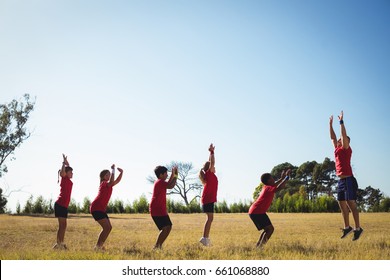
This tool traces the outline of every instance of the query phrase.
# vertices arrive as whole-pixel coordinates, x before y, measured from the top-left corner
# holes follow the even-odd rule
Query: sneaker
[[[351,228],[350,226],[347,228],[342,229],[343,233],[343,236],[342,234],[341,239],[345,238],[347,236],[351,233],[353,232],[352,226]]]
[[[352,231],[354,232],[354,238],[353,236],[352,241],[354,241],[358,240],[363,232],[363,229],[361,228],[358,229],[360,230],[356,230]]]
[[[102,252],[106,251],[105,247],[103,246],[99,246],[95,245],[94,250],[94,251],[98,252]]]
[[[66,245],[62,243],[58,244],[57,242],[52,248],[52,249],[61,250],[66,250],[68,249]]]
[[[202,245],[207,246],[211,245],[210,244],[210,240],[208,238],[202,237],[199,241]]]

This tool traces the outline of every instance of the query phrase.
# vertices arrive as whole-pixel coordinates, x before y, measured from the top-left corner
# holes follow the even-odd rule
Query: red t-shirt
[[[337,176],[351,176],[353,175],[351,165],[351,161],[352,151],[351,147],[348,147],[348,149],[344,149],[343,147],[337,147],[334,152],[335,154],[336,172]]]
[[[262,189],[258,198],[251,206],[249,210],[249,214],[264,214],[269,208],[271,204],[274,197],[275,191],[276,193],[277,188],[276,186],[272,186],[265,185]]]
[[[154,186],[153,193],[149,209],[151,216],[164,216],[168,215],[167,209],[166,206],[166,192],[168,184],[165,180],[159,179],[155,182]]]
[[[201,202],[202,204],[215,203],[217,200],[218,180],[215,174],[209,170],[205,172],[205,180],[206,182],[202,193]]]
[[[60,185],[61,187],[59,196],[56,202],[58,204],[63,207],[68,208],[70,202],[72,189],[73,183],[68,176],[66,176],[61,178],[61,182]]]
[[[90,210],[91,213],[95,211],[107,212],[106,211],[106,209],[112,193],[113,187],[108,186],[108,181],[103,181],[100,186],[98,194],[94,201],[91,203]]]

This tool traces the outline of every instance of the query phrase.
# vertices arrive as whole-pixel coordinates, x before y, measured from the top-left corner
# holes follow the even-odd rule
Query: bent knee
[[[172,227],[172,225],[169,225],[164,227],[163,226],[162,231],[169,232],[171,231]]]
[[[265,231],[270,234],[272,234],[274,232],[274,228],[273,225],[268,225],[270,226],[265,227]]]

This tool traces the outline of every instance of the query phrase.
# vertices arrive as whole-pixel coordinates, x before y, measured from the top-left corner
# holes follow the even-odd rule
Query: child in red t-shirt
[[[166,190],[171,189],[175,187],[178,175],[178,171],[177,167],[173,167],[170,178],[167,182],[168,175],[167,168],[163,166],[157,166],[154,171],[156,176],[158,179],[155,181],[154,186],[153,193],[149,209],[151,215],[153,220],[160,231],[154,248],[157,249],[161,249],[164,242],[168,236],[170,232],[172,227],[172,223],[169,217],[166,206]]]
[[[201,198],[202,210],[207,216],[206,222],[204,228],[203,237],[198,241],[205,246],[209,246],[210,242],[209,235],[214,214],[214,204],[217,200],[218,180],[215,174],[215,158],[214,154],[215,146],[212,144],[210,144],[209,149],[210,154],[209,159],[204,165],[199,173],[199,177],[201,181],[204,186]]]
[[[62,168],[57,172],[61,177],[61,181],[60,185],[61,187],[59,196],[54,205],[55,215],[58,218],[59,228],[57,232],[57,243],[53,247],[53,249],[68,249],[64,243],[64,238],[67,225],[68,207],[70,202],[73,183],[71,179],[73,176],[73,170],[70,166],[66,156],[63,153],[63,159]]]
[[[103,245],[111,231],[112,227],[108,216],[106,212],[106,208],[110,199],[112,192],[112,188],[120,182],[122,178],[123,172],[122,168],[116,168],[120,173],[117,179],[115,181],[115,167],[114,163],[111,167],[112,171],[107,170],[103,170],[100,174],[100,184],[99,191],[97,196],[91,204],[90,211],[95,220],[99,223],[102,228],[102,230],[99,235],[95,250],[104,250]]]
[[[262,188],[258,198],[251,206],[249,210],[249,215],[259,231],[264,230],[261,234],[259,239],[257,243],[257,247],[260,247],[268,242],[274,230],[274,228],[266,212],[269,208],[271,204],[274,197],[275,192],[283,188],[289,179],[289,175],[291,171],[290,169],[282,172],[281,177],[277,182],[270,173],[266,173],[261,176],[261,181],[264,185]]]

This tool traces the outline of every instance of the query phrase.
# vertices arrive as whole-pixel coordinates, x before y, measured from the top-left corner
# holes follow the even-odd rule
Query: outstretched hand
[[[285,175],[288,176],[290,176],[291,172],[291,169],[289,169],[287,170]]]
[[[118,167],[117,170],[121,173],[123,173],[123,169]]]
[[[208,150],[210,151],[208,152],[214,152],[215,148],[215,146],[211,143]]]
[[[342,113],[338,116],[340,122],[341,121],[343,120],[343,111],[340,112]]]
[[[179,167],[175,166],[172,168],[172,174],[177,175],[178,175],[178,168]]]
[[[115,164],[112,164],[111,168],[112,170],[115,169]]]
[[[333,115],[331,115],[329,119],[329,122],[331,126],[333,123]]]
[[[65,165],[69,166],[69,163],[67,159],[67,155],[66,157],[64,153],[63,155],[63,161],[65,164]]]

